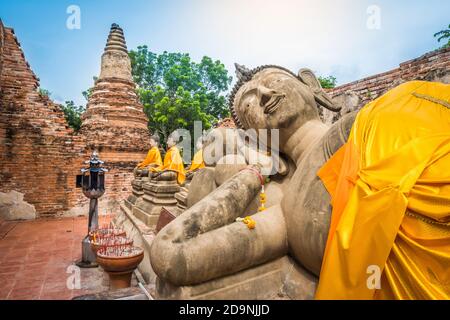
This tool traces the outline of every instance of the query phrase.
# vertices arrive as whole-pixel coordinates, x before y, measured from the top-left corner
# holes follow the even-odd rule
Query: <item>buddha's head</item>
[[[160,141],[159,136],[155,135],[154,135],[150,137],[150,146],[153,147],[158,147]]]
[[[167,144],[167,148],[170,148],[174,146],[179,142],[180,138],[179,134],[175,131],[168,137],[166,144]]]
[[[318,104],[333,111],[340,110],[333,107],[331,100],[323,90],[319,82],[311,70],[302,68],[297,75],[284,68],[276,66],[264,66],[251,70],[236,64],[236,73],[239,79],[230,96],[230,109],[237,126],[244,129],[278,129],[290,132],[300,127],[309,120],[319,119]]]
[[[197,138],[196,147],[197,150],[201,150],[203,148],[203,144],[205,139],[203,136],[198,139]]]

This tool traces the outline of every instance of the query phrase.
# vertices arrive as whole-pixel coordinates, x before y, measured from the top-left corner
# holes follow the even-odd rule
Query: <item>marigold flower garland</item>
[[[241,171],[245,170],[249,170],[253,172],[259,177],[261,184],[261,191],[259,196],[260,200],[260,205],[258,209],[259,212],[266,210],[265,204],[267,200],[267,199],[264,188],[264,183],[265,179],[264,178],[260,173],[260,172],[253,168],[249,167],[242,170]],[[244,218],[237,218],[236,221],[238,222],[242,222],[247,225],[248,229],[254,229],[256,226],[256,222],[251,216],[247,216]]]

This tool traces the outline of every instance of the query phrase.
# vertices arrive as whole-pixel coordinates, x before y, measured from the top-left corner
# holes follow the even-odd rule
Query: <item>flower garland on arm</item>
[[[260,172],[252,167],[248,167],[246,168],[241,170],[241,171],[245,170],[249,170],[256,174],[259,178],[261,183],[261,190],[259,195],[260,201],[260,205],[258,209],[258,212],[262,212],[262,211],[266,210],[265,204],[267,200],[264,188],[264,184],[265,180],[263,176],[262,176]],[[254,229],[256,226],[256,222],[251,216],[247,216],[244,218],[237,218],[236,221],[238,222],[242,222],[247,225],[248,229]]]

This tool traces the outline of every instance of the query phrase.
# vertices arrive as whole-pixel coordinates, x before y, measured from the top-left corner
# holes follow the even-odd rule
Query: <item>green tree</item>
[[[443,40],[448,42],[441,48],[445,48],[450,47],[450,23],[447,28],[447,29],[442,30],[434,34],[434,37],[437,38],[437,39],[439,43]]]
[[[323,88],[328,89],[336,87],[337,80],[336,79],[334,76],[323,77],[319,76],[318,79],[322,87]]]
[[[133,78],[138,87],[137,91],[149,120],[149,126],[152,131],[161,135],[164,140],[173,131],[180,128],[187,129],[193,133],[194,121],[201,121],[204,129],[208,129],[219,119],[229,115],[225,94],[232,80],[224,66],[219,60],[214,61],[206,56],[198,63],[191,60],[189,54],[164,52],[159,55],[148,50],[147,46],[140,46],[136,49],[129,52],[131,61]]]
[[[85,106],[79,105],[81,106],[76,106],[74,102],[72,101],[67,101],[66,100],[65,105],[61,105],[61,109],[63,110],[66,120],[71,128],[73,128],[77,132],[80,128],[82,123],[81,119],[81,115],[85,110]]]

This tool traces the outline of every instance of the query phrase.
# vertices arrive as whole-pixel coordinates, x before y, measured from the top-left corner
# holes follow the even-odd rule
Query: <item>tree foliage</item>
[[[86,90],[82,92],[83,97],[88,101],[93,91],[93,87],[91,87]],[[95,84],[96,80],[97,82],[98,77],[94,76],[93,79]]]
[[[447,29],[442,30],[434,34],[434,37],[437,38],[438,42],[440,42],[443,40],[448,42],[443,46],[443,48],[450,47],[450,23],[447,28]]]
[[[329,89],[336,87],[337,80],[336,79],[334,76],[323,77],[319,76],[318,79],[322,87],[322,88]]]
[[[39,87],[38,90],[39,95],[43,96],[44,97],[49,97],[51,96],[51,92],[49,90]]]
[[[76,106],[74,102],[72,101],[67,101],[66,100],[65,105],[61,105],[61,109],[63,110],[66,120],[70,127],[77,131],[80,129],[82,123],[81,119],[81,115],[85,110],[85,106],[79,105],[81,106]]]
[[[193,62],[189,54],[164,52],[159,55],[148,50],[147,46],[140,46],[136,49],[129,52],[132,68],[132,75],[137,86],[139,96],[149,120],[149,126],[152,131],[161,135],[163,139],[176,129],[182,128],[193,132],[194,121],[201,121],[204,129],[208,129],[219,119],[229,115],[225,94],[231,82],[231,78],[224,66],[219,60],[213,61],[210,57],[204,56],[199,63]]]

